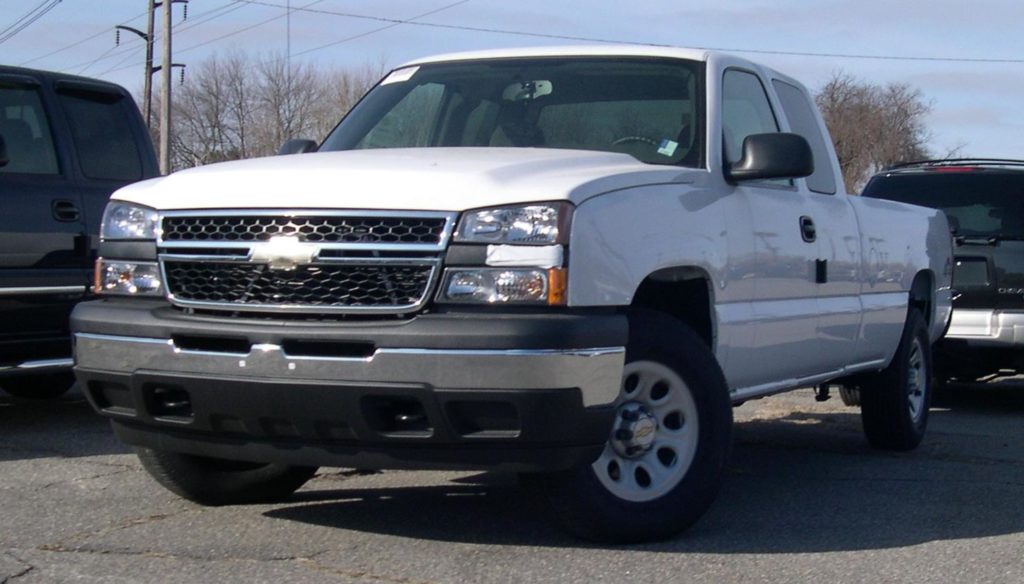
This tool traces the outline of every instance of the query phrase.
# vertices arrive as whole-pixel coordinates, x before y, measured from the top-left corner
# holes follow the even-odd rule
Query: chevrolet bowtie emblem
[[[320,247],[316,245],[303,243],[296,237],[288,236],[271,237],[268,242],[253,246],[249,262],[258,263],[265,263],[272,270],[294,270],[297,266],[311,263],[320,251]]]

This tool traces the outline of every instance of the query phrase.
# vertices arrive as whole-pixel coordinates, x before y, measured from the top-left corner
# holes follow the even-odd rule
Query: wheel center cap
[[[641,405],[634,402],[621,405],[618,413],[610,442],[612,446],[620,455],[631,458],[641,456],[653,447],[659,425],[656,418]]]

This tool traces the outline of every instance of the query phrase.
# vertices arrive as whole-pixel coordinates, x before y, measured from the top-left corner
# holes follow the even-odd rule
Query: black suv
[[[874,176],[865,187],[862,196],[894,200],[940,209],[947,214],[953,232],[955,261],[953,280],[954,295],[952,320],[947,334],[937,347],[936,370],[940,382],[952,379],[970,381],[1024,372],[1024,215],[1024,161],[992,159],[948,159],[898,165]]]
[[[66,392],[72,379],[68,318],[73,305],[87,295],[103,209],[111,192],[129,183],[159,174],[151,140],[131,95],[119,86],[97,80],[29,69],[0,66],[0,387],[15,396],[50,397]]]

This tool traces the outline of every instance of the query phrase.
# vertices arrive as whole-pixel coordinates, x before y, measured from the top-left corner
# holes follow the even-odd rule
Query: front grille
[[[266,265],[245,263],[174,260],[164,260],[167,287],[174,300],[195,303],[211,303],[244,307],[289,307],[376,308],[399,309],[414,307],[425,298],[434,270],[434,264],[409,265],[321,264],[299,266],[293,270],[272,270]]]
[[[336,216],[169,216],[162,219],[162,242],[249,242],[268,241],[274,236],[292,236],[303,242],[322,243],[404,244],[437,244],[441,241],[446,225],[445,217]]]
[[[160,219],[159,255],[169,299],[177,306],[238,312],[399,314],[412,312],[424,306],[431,294],[456,217],[455,213],[429,212],[351,211],[225,211],[169,212]]]

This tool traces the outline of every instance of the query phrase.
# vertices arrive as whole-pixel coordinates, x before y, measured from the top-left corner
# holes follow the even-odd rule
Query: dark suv
[[[131,96],[119,86],[97,80],[29,69],[0,66],[0,387],[15,396],[50,397],[63,393],[70,385],[71,354],[67,319],[74,304],[87,294],[103,210],[111,192],[129,183],[159,174],[150,138]]]
[[[953,232],[955,260],[953,279],[954,310],[949,331],[937,347],[936,370],[941,380],[954,379],[968,381],[1024,372],[1024,161],[991,159],[949,159],[898,165],[873,177],[863,191],[863,196],[888,199],[941,209],[947,214]]]

